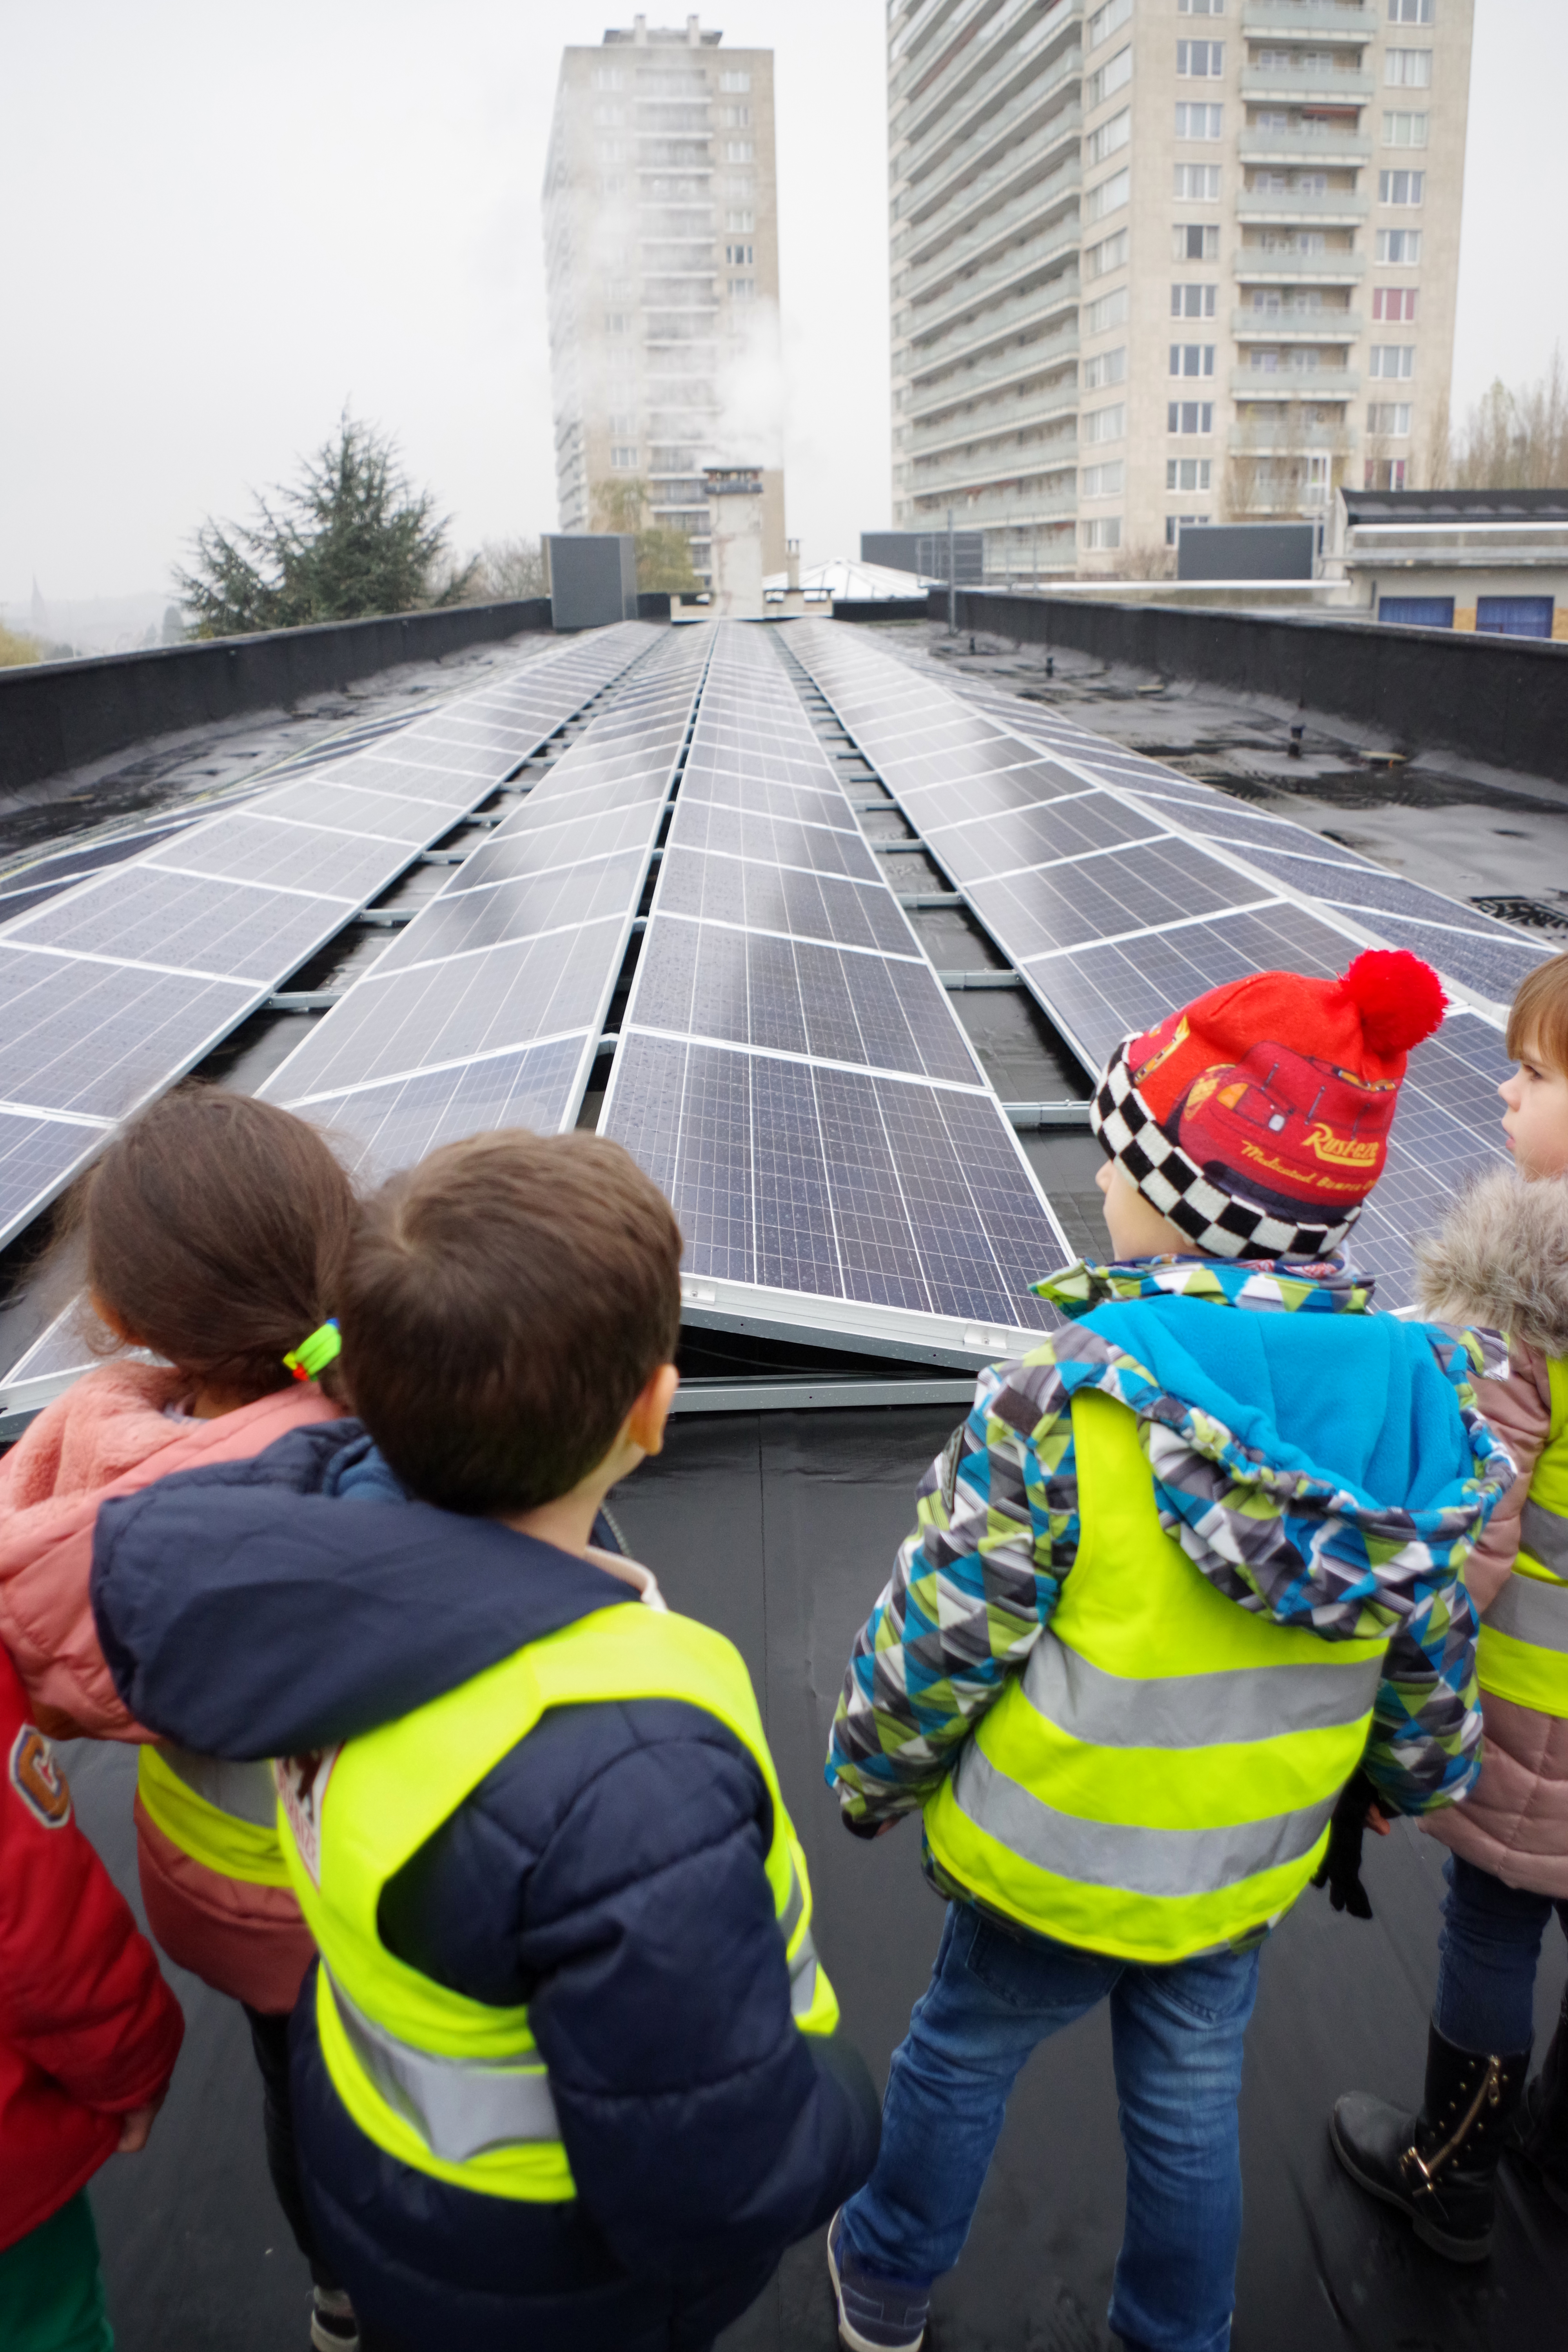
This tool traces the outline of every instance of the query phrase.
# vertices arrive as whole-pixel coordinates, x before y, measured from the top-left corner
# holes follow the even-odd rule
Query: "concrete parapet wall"
[[[258,711],[290,708],[298,700],[403,665],[432,660],[468,646],[551,627],[549,599],[527,599],[334,624],[71,661],[0,669],[0,796],[151,739]]]
[[[1194,679],[1364,722],[1411,751],[1447,749],[1500,768],[1568,782],[1568,646],[1549,642],[1299,616],[1238,614],[961,589],[956,593],[956,625],[1027,643],[1069,647],[1105,660]],[[947,622],[946,588],[931,592],[927,611],[931,621]]]

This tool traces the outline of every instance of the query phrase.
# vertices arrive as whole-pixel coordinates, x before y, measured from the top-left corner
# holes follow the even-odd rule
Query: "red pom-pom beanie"
[[[1283,971],[1258,972],[1209,992],[1147,1034],[1127,1039],[1110,1057],[1090,1109],[1094,1132],[1146,1199],[1205,1254],[1226,1257],[1321,1256],[1342,1244],[1384,1167],[1388,1136],[1409,1050],[1438,1027],[1447,1003],[1433,969],[1406,950],[1367,950],[1356,957],[1342,978],[1328,982]]]

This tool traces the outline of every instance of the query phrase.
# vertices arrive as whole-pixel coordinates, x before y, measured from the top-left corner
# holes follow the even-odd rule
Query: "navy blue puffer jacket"
[[[871,2169],[878,2105],[859,2058],[843,2043],[799,2034],[763,1864],[773,1828],[767,1790],[750,1755],[704,1710],[659,1700],[556,1709],[503,1759],[384,1892],[380,1925],[390,1949],[436,1980],[489,2004],[529,2003],[579,2194],[566,2206],[476,2196],[395,2162],[358,2131],[331,2086],[315,2037],[312,1975],[293,2021],[293,2095],[301,2168],[323,2252],[380,2339],[429,2352],[458,2343],[472,2352],[696,2352],[759,2293],[785,2246],[819,2225]],[[92,1590],[100,1636],[121,1695],[142,1722],[201,1753],[242,1759],[313,1748],[352,1737],[455,1687],[522,1645],[605,1605],[637,1605],[626,1586],[583,1559],[494,1525],[407,1504],[347,1503],[331,1498],[361,1433],[352,1423],[304,1429],[255,1460],[181,1474],[100,1510]]]

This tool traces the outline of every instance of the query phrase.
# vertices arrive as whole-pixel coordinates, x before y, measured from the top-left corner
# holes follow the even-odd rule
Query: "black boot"
[[[1510,2151],[1524,2158],[1536,2171],[1547,2194],[1559,2208],[1568,2211],[1568,1998],[1565,1994],[1563,2012],[1539,2074],[1529,2084],[1509,2137]]]
[[[1362,2188],[1407,2213],[1421,2242],[1453,2262],[1479,2262],[1490,2252],[1495,2211],[1495,2177],[1528,2071],[1529,2051],[1510,2056],[1479,2056],[1458,2050],[1432,2025],[1429,2035],[1424,2101],[1420,2113],[1412,2117],[1390,2104],[1363,2094],[1349,2094],[1337,2102],[1331,2123],[1331,2138],[1341,2163]]]

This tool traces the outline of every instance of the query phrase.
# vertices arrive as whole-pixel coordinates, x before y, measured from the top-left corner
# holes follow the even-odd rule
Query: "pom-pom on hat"
[[[1366,950],[1335,981],[1263,971],[1212,990],[1144,1034],[1127,1038],[1110,1057],[1091,1106],[1091,1124],[1102,1144],[1148,1201],[1205,1254],[1230,1258],[1323,1255],[1342,1244],[1384,1167],[1387,1141],[1409,1050],[1438,1027],[1447,1003],[1436,971],[1407,950]]]

